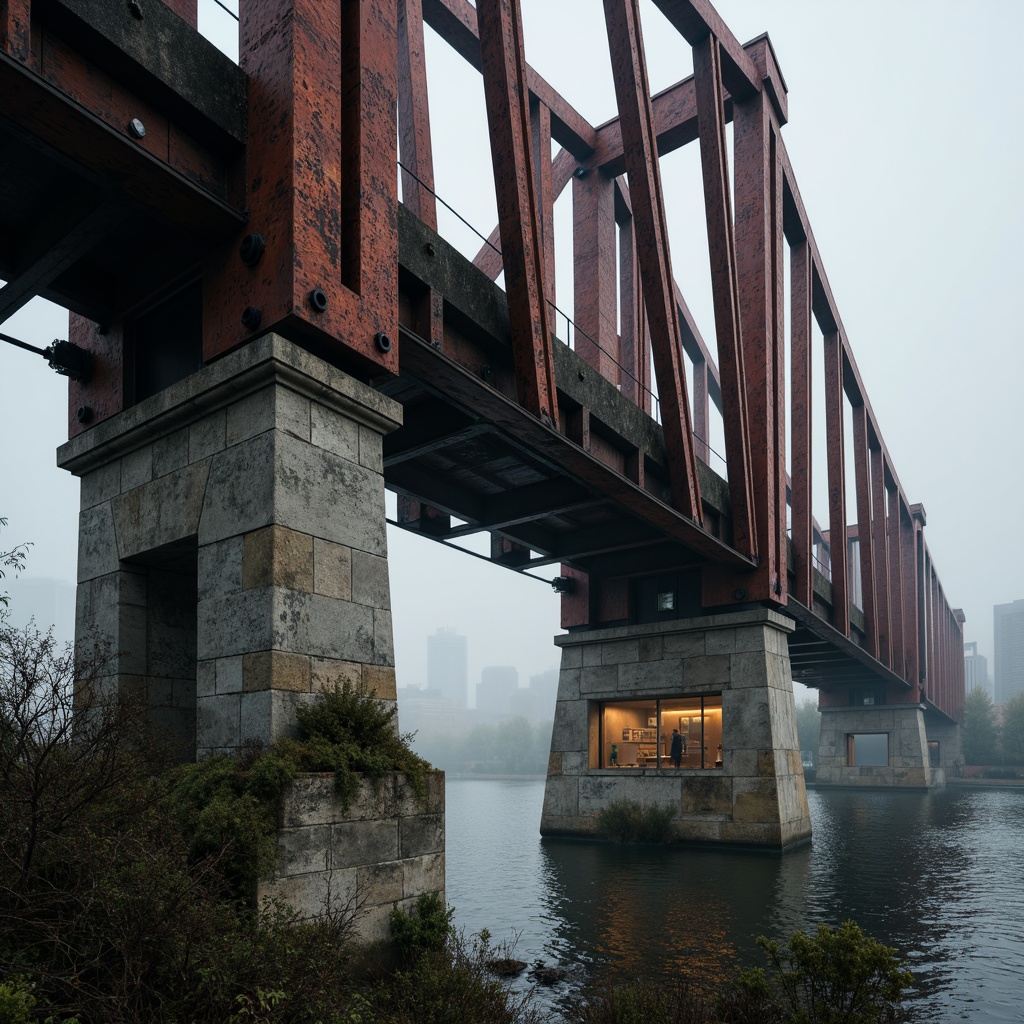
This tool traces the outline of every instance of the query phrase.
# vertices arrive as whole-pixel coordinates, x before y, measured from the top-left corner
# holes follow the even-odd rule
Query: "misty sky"
[[[1024,102],[1017,78],[1019,40],[1024,37],[1024,3],[992,0],[969,6],[945,0],[804,0],[719,0],[717,8],[740,41],[769,32],[788,86],[790,122],[782,131],[834,294],[888,449],[909,500],[926,504],[927,539],[950,603],[966,612],[965,637],[992,656],[992,605],[1024,597],[1024,545],[1016,533],[1024,500],[1024,459],[1021,454],[1022,293],[1024,234]],[[522,680],[557,663],[558,602],[548,586],[394,530],[389,539],[399,685],[425,682],[426,635],[447,624],[470,636],[470,684],[485,664],[516,664]],[[75,579],[78,481],[55,467],[54,450],[66,437],[66,383],[33,355],[0,344],[0,514],[10,518],[0,548],[31,539],[30,575]],[[437,192],[486,235],[496,220],[480,77],[432,37],[427,45]],[[527,58],[595,126],[616,114],[600,0],[523,0]],[[713,351],[714,335],[697,144],[662,161],[675,274]],[[692,72],[689,49],[648,2],[642,10],[653,91],[657,91]],[[38,300],[0,328],[40,347],[67,334],[67,314]],[[572,312],[571,265],[565,256],[572,209],[568,195],[556,208],[558,306]],[[823,443],[815,448],[815,514],[827,522]],[[442,212],[441,232],[470,256],[480,243]],[[223,40],[226,18],[202,0],[203,30]]]

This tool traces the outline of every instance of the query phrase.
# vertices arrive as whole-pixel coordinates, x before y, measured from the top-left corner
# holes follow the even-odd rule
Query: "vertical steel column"
[[[622,384],[622,391],[649,415],[652,411],[652,402],[650,374],[650,338],[648,330],[638,261],[633,217],[630,212],[619,224],[620,287],[619,291],[621,334],[619,348],[624,372]]]
[[[875,600],[874,550],[871,514],[872,491],[871,487],[868,442],[868,421],[865,404],[861,403],[853,406],[852,427],[853,434],[856,488],[856,497],[862,602],[865,627],[865,647],[871,655],[878,657],[878,635]]]
[[[319,339],[326,347],[372,373],[398,372],[397,115],[397,0],[241,0],[239,62],[249,79],[249,140],[244,171],[249,222],[245,231],[262,235],[266,248],[257,266],[242,265],[237,242],[224,248],[209,264],[203,281],[204,359],[208,361],[267,329]],[[240,323],[241,312],[249,306],[261,313],[256,326]]]
[[[783,601],[788,588],[787,569],[784,371],[781,177],[770,103],[762,92],[751,99],[734,105],[736,246],[750,441],[750,467],[755,505],[756,549],[760,562],[748,594],[755,599]]]
[[[735,236],[730,188],[719,40],[710,35],[693,47],[694,78],[703,175],[703,180],[722,398],[722,404],[733,529],[733,546],[743,553],[753,556],[768,553],[756,531],[757,516],[752,489],[750,434],[748,428],[747,393]],[[707,441],[706,426],[697,432]]]
[[[847,637],[850,633],[849,594],[845,486],[845,456],[843,403],[844,399],[841,342],[839,333],[832,331],[824,339],[825,398],[829,504],[829,542],[831,557],[833,600],[833,626]]]
[[[813,607],[813,566],[812,435],[812,261],[809,243],[805,239],[791,248],[791,394],[790,398],[792,451],[792,537],[796,561],[795,599],[809,608]]]
[[[617,385],[621,380],[616,323],[616,253],[615,184],[598,169],[575,175],[572,181],[574,282],[575,351],[604,377]]]
[[[530,130],[530,106],[519,0],[480,0],[477,13],[490,140],[517,385],[522,406],[557,429],[558,411],[544,269],[543,229],[538,212],[538,197]]]
[[[198,0],[163,0],[164,3],[180,17],[193,27],[197,27],[197,16]]]
[[[904,590],[901,518],[901,500],[894,478],[885,480],[887,490],[888,506],[888,560],[887,591],[891,612],[890,646],[891,650],[891,669],[906,681],[908,674],[906,659]]]
[[[556,299],[555,245],[553,208],[555,196],[551,151],[552,142],[551,131],[551,111],[547,105],[536,100],[531,100],[530,114],[531,122],[531,133],[538,197],[538,214],[541,224],[544,277],[546,290],[545,299],[550,307],[554,307]],[[555,315],[553,308],[549,319],[553,323]]]
[[[886,667],[891,667],[891,631],[889,577],[889,556],[887,540],[887,521],[885,503],[886,498],[884,457],[880,447],[876,446],[870,449],[872,504],[873,556],[874,566],[874,590],[878,643],[876,656]]]
[[[0,0],[0,49],[12,57],[21,61],[27,61],[31,51],[31,0]]]
[[[422,0],[398,0],[398,54],[399,148],[402,165],[402,192],[404,205],[433,230],[437,231],[437,222],[432,155],[422,9]]]
[[[910,509],[900,500],[901,545],[903,560],[903,609],[905,645],[906,679],[911,686],[911,700],[916,702],[919,698],[920,670],[920,637],[921,619],[917,561],[918,529]]]
[[[693,361],[694,442],[697,458],[709,466],[711,450],[709,444],[710,418],[709,370],[707,360],[700,358]]]
[[[681,332],[673,290],[671,262],[648,79],[637,0],[604,0],[604,9],[633,210],[638,256],[651,337],[673,502],[677,510],[702,524],[703,518],[687,391],[683,369]]]

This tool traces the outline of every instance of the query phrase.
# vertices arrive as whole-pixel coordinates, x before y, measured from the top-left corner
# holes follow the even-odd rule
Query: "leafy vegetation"
[[[674,838],[673,813],[671,807],[625,799],[620,799],[612,802],[600,811],[597,822],[597,834],[621,843],[669,843]]]
[[[0,579],[4,579],[8,571],[13,572],[16,577],[24,568],[28,549],[31,545],[27,543],[22,543],[7,551],[0,551]],[[10,599],[6,592],[0,592],[0,607],[8,607]],[[7,526],[7,519],[0,516],[0,528]]]
[[[1003,707],[1002,738],[1002,748],[1005,762],[1018,765],[1024,764],[1024,692],[1019,692],[1008,700]]]
[[[804,755],[810,755],[812,761],[816,764],[818,751],[821,717],[816,701],[809,699],[805,699],[796,706],[796,717],[799,743],[801,751]]]
[[[965,763],[972,765],[989,765],[999,762],[999,732],[994,705],[986,691],[976,687],[965,699],[962,729],[962,738]]]

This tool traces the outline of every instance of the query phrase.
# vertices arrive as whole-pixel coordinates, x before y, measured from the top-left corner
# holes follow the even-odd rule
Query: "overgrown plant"
[[[599,835],[623,843],[670,843],[674,837],[673,812],[670,807],[623,798],[613,801],[599,812],[597,820],[597,831]]]
[[[728,1024],[777,1020],[786,1024],[897,1024],[904,1020],[903,999],[914,978],[903,966],[895,950],[867,936],[854,922],[848,921],[835,928],[821,924],[813,937],[797,930],[785,947],[761,935],[757,941],[767,956],[769,969],[744,970],[718,1003],[722,1019]]]

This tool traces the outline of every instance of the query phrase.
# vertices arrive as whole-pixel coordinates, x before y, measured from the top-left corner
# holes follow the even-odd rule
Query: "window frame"
[[[723,713],[722,691],[712,693],[686,694],[673,694],[669,696],[651,696],[637,695],[628,699],[597,700],[593,702],[597,718],[597,757],[589,756],[590,763],[599,770],[675,773],[681,771],[722,771],[724,759],[724,725],[717,755],[707,751],[707,713],[716,710]],[[700,764],[676,768],[670,765],[662,766],[663,757],[659,750],[655,765],[624,766],[605,762],[606,740],[609,749],[622,741],[606,735],[606,712],[609,707],[653,703],[655,712],[654,742],[660,746],[663,707],[684,701],[699,701],[700,733]],[[718,701],[709,708],[708,701]]]

